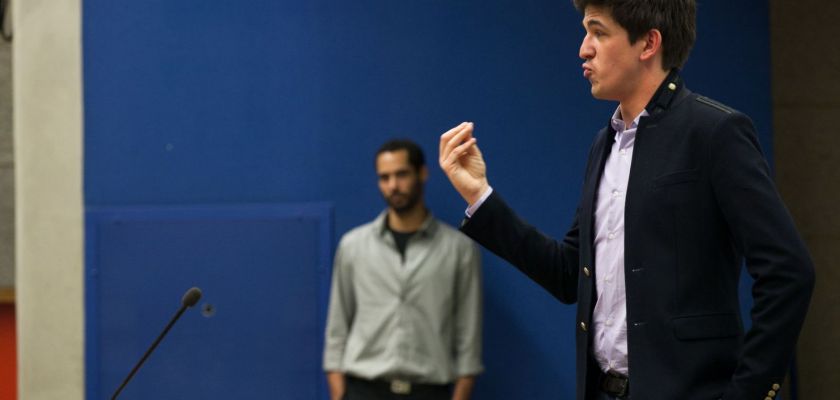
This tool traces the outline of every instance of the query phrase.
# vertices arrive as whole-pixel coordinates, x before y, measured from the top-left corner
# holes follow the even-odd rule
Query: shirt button
[[[609,239],[613,239],[615,238],[615,234],[613,233],[609,233],[608,237]]]
[[[626,149],[621,149],[620,152],[621,155],[626,155]]]
[[[586,322],[580,322],[580,326],[581,330],[585,332],[587,331],[587,327],[585,323]]]
[[[605,276],[605,281],[610,282],[612,282],[612,278],[613,278],[612,274]]]

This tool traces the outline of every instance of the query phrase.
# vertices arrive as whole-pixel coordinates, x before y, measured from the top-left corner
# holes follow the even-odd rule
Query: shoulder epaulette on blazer
[[[714,108],[723,112],[727,114],[731,114],[735,112],[735,110],[712,99],[702,96],[696,97],[696,101]]]

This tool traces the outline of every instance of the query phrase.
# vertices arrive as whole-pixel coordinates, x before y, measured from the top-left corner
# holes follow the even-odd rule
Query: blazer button
[[[582,331],[586,332],[587,331],[587,327],[585,323],[586,322],[580,322],[580,326],[582,330]]]
[[[775,391],[771,390],[768,393],[768,397],[775,397],[777,393]]]
[[[763,400],[773,400],[773,398],[769,397],[765,397],[765,399]]]
[[[586,276],[588,277],[592,274],[591,273],[588,267],[583,267],[583,271],[585,275]]]
[[[780,385],[778,383],[774,383],[772,386],[772,388],[774,391],[778,391],[780,389]]]

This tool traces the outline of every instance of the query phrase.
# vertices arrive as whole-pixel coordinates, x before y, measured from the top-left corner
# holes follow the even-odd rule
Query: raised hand
[[[441,135],[439,153],[439,164],[455,188],[468,204],[474,204],[490,186],[486,177],[486,165],[477,144],[477,140],[473,136],[474,123],[470,122],[464,122]]]

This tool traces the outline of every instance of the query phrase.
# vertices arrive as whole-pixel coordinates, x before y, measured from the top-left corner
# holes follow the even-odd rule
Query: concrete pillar
[[[18,391],[20,399],[33,400],[61,399],[80,400],[84,399],[83,221],[82,168],[81,0],[29,1],[14,2],[13,80],[14,84],[14,143],[16,196],[16,310],[18,334]]]
[[[14,285],[14,165],[12,133],[12,90],[11,57],[12,47],[10,42],[0,38],[0,290],[9,291]]]

